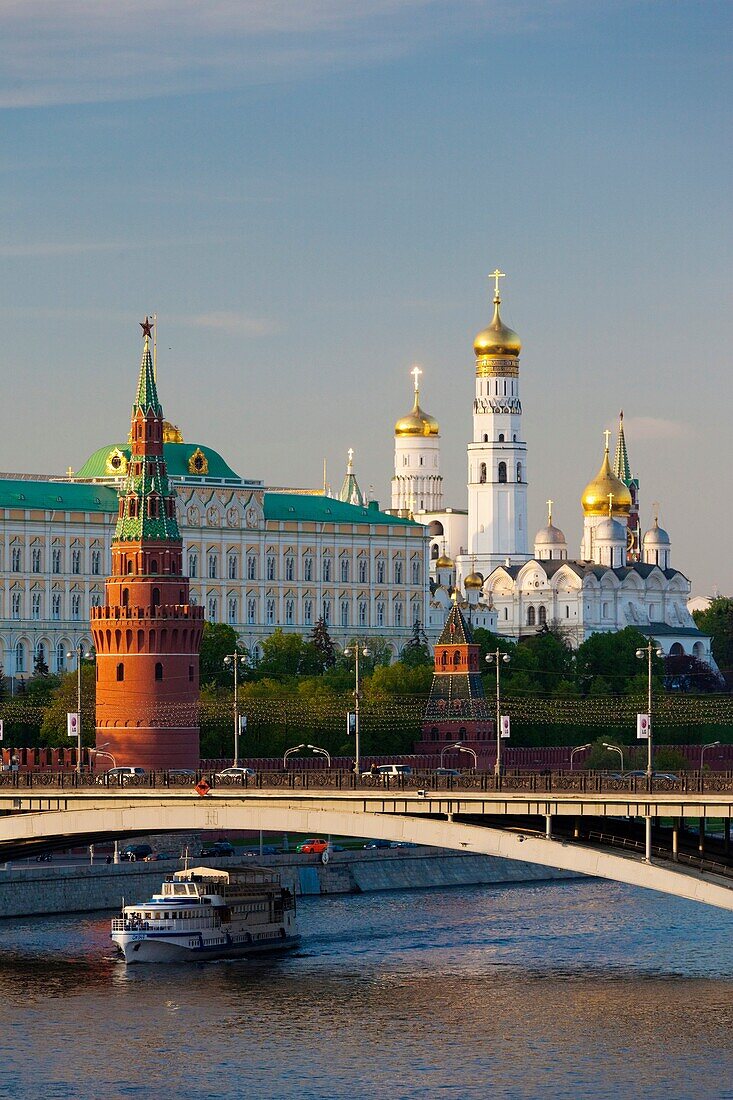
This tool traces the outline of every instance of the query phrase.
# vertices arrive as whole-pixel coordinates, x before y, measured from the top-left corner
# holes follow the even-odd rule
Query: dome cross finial
[[[548,509],[548,526],[552,526],[552,507],[554,503],[553,499],[548,499],[546,502]]]
[[[609,517],[613,518],[613,507],[614,493],[609,491],[608,496],[609,504],[608,509],[608,513]]]
[[[606,452],[609,452],[611,431],[607,429],[603,432],[605,440],[605,448]]]
[[[412,367],[411,373],[414,379],[414,389],[416,397],[419,393],[419,378],[423,371],[417,364]]]
[[[506,273],[501,272],[498,267],[489,275],[489,279],[493,278],[495,283],[494,294],[494,303],[498,304],[500,303],[499,282],[499,278],[506,277]]]

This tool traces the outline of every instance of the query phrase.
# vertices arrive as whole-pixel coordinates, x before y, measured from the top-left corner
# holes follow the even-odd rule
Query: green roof
[[[371,504],[364,506],[353,505],[336,499],[320,495],[288,493],[266,493],[264,501],[265,520],[280,521],[312,521],[332,523],[372,524],[419,527],[414,521],[387,514]]]
[[[118,508],[118,499],[116,490],[107,486],[45,481],[33,481],[0,478],[0,508],[116,513]]]
[[[139,409],[146,415],[151,409],[155,415],[162,416],[162,411],[158,397],[150,349],[150,338],[146,337],[143,350],[135,402],[133,409],[133,414]]]
[[[164,454],[168,475],[172,477],[188,477],[192,476],[217,479],[229,479],[241,482],[240,476],[231,469],[219,453],[207,446],[195,443],[164,443]],[[107,459],[114,450],[120,450],[129,460],[131,449],[128,443],[119,443],[106,445],[94,452],[77,472],[75,476],[80,479],[107,478],[112,476],[107,468]],[[198,450],[202,453],[208,464],[207,474],[192,474],[189,468],[189,462]]]

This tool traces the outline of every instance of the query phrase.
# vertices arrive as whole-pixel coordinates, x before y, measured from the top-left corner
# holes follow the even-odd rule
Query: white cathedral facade
[[[457,599],[473,624],[518,640],[549,628],[559,630],[575,648],[593,633],[615,631],[631,626],[655,641],[665,654],[687,654],[713,665],[709,638],[698,630],[686,605],[691,591],[688,578],[671,564],[671,540],[656,518],[642,538],[639,513],[639,481],[632,476],[621,417],[613,467],[610,461],[608,432],[601,468],[582,493],[583,537],[578,558],[570,558],[565,534],[553,523],[550,501],[547,522],[530,541],[528,523],[528,446],[523,436],[519,365],[522,341],[501,319],[499,285],[502,272],[495,271],[494,318],[474,340],[475,378],[471,439],[468,444],[467,508],[450,508],[443,505],[439,425],[419,404],[419,369],[415,367],[415,396],[413,410],[395,424],[395,460],[392,494],[392,513],[412,517],[427,527],[430,540],[431,595],[426,626],[431,638],[441,629],[452,600]]]

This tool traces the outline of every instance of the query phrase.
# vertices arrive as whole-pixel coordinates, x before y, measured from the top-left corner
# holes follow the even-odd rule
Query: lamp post
[[[469,746],[464,746],[458,743],[452,747],[457,748],[459,752],[472,754],[474,763],[474,769],[477,769],[477,754],[475,750]]]
[[[501,715],[500,692],[500,666],[501,662],[510,663],[510,657],[508,653],[503,653],[498,647],[495,651],[487,654],[485,659],[488,664],[495,662],[496,668],[496,749],[495,776],[498,780],[501,775]]]
[[[591,743],[588,743],[583,745],[577,746],[571,749],[570,760],[570,769],[572,772],[573,768],[574,755],[578,752],[587,750],[593,747]]]
[[[625,769],[624,757],[623,750],[618,746],[613,744],[607,743],[603,743],[603,747],[608,750],[614,751],[619,753],[621,760],[621,767],[622,773]]]
[[[646,775],[651,780],[653,772],[652,717],[652,656],[662,657],[663,653],[651,639],[647,646],[636,650],[636,657],[640,659],[647,658],[648,670],[647,704],[648,722],[647,745],[648,747]]]
[[[234,748],[233,767],[238,767],[239,751],[239,725],[238,702],[238,669],[246,666],[246,659],[244,655],[236,653],[224,656],[224,664],[227,668],[232,667],[234,678],[234,695],[233,704],[234,726]]]
[[[100,747],[89,750],[93,755],[95,759],[99,756],[103,756],[109,758],[112,762],[112,767],[116,767],[116,760],[113,754],[105,750],[107,749],[109,742]]]
[[[289,756],[307,747],[308,747],[305,743],[301,743],[286,750],[283,757],[283,767],[287,769],[287,761]]]
[[[461,746],[462,742],[459,741],[451,745],[447,745],[442,748],[440,754],[440,766],[443,767],[444,757],[447,752],[451,752]]]
[[[365,644],[355,641],[353,645],[343,651],[346,657],[354,656],[355,662],[354,719],[355,749],[354,774],[359,776],[361,771],[360,758],[360,673],[359,661],[360,655],[365,657],[369,656],[369,651]]]
[[[319,754],[325,756],[327,761],[327,766],[330,770],[331,766],[331,757],[329,751],[323,748],[310,744],[309,743],[306,747],[313,751],[314,754]]]
[[[704,755],[705,751],[710,748],[719,746],[721,742],[716,740],[715,742],[703,744],[701,748],[700,757],[700,770],[702,773]]]
[[[76,769],[77,775],[81,773],[82,728],[82,681],[81,677],[82,661],[91,657],[89,652],[85,653],[83,643],[80,642],[76,648],[75,652],[68,652],[66,655],[68,660],[71,660],[74,655],[76,655],[77,667],[77,713],[78,717],[77,736],[77,760]]]

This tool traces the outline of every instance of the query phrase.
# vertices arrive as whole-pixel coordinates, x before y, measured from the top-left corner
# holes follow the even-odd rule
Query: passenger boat
[[[187,960],[253,956],[293,948],[299,941],[296,925],[295,897],[289,889],[282,887],[279,874],[273,870],[257,867],[245,867],[222,870],[202,866],[178,871],[162,883],[161,891],[145,902],[122,906],[122,916],[112,920],[111,937],[120,949],[127,963],[142,962],[175,962]]]

